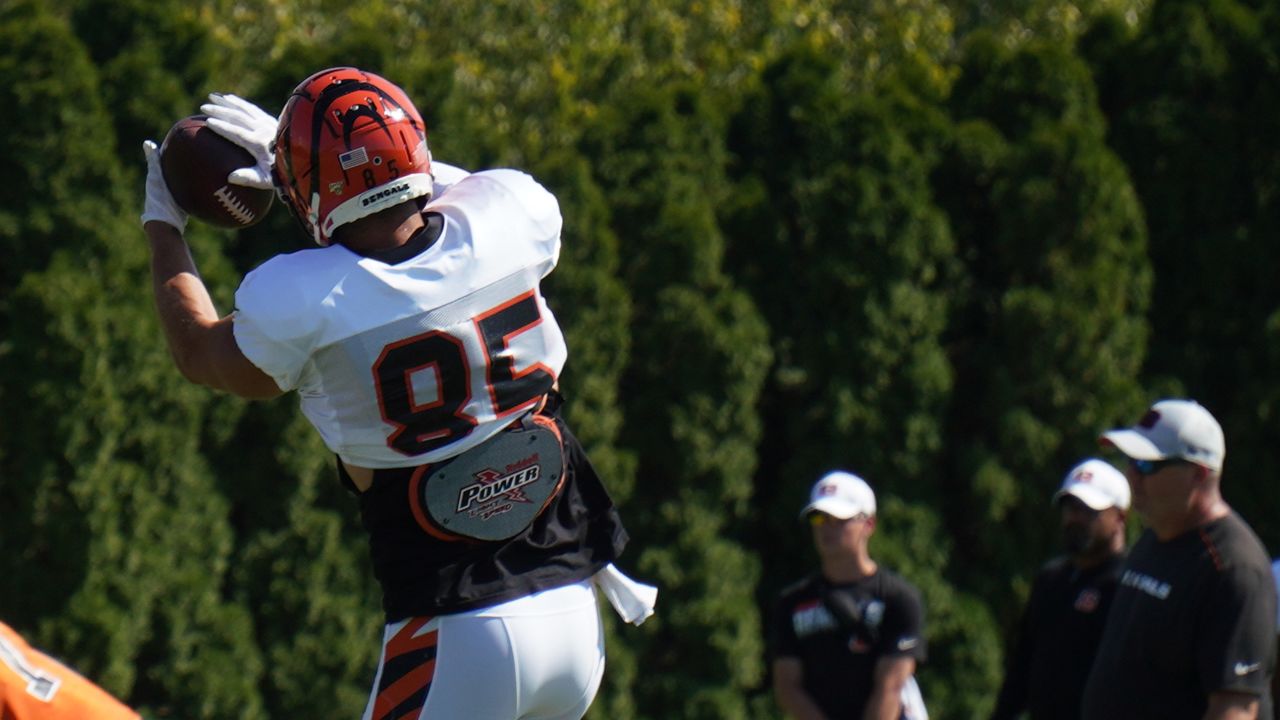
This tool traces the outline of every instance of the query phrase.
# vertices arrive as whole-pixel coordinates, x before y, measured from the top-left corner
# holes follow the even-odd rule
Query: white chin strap
[[[326,238],[321,236],[319,220],[320,196],[318,193],[313,193],[311,201],[311,207],[308,214],[308,219],[311,225],[313,234],[313,241],[318,245],[323,247],[329,244]]]

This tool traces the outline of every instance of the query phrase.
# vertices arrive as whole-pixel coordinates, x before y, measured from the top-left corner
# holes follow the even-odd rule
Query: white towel
[[[611,563],[593,576],[594,584],[604,593],[617,613],[627,622],[639,626],[654,613],[654,608],[658,591],[656,587],[637,582],[626,576]]]
[[[919,687],[914,676],[910,676],[901,691],[902,713],[903,720],[928,720],[928,713]]]

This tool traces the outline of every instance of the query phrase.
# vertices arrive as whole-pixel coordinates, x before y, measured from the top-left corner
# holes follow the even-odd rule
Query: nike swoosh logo
[[[902,639],[897,643],[898,650],[903,651],[911,649],[918,645],[918,639],[910,638]]]
[[[1238,676],[1243,676],[1252,673],[1260,668],[1260,663],[1253,663],[1249,664],[1238,662],[1234,666],[1234,673]]]

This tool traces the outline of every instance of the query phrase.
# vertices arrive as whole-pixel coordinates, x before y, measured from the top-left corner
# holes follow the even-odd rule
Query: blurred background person
[[[1091,720],[1158,718],[1162,720],[1247,719],[1272,717],[1270,683],[1276,657],[1276,592],[1269,557],[1257,535],[1223,499],[1219,485],[1225,457],[1225,437],[1218,422],[1207,409],[1192,400],[1173,399],[1156,402],[1133,427],[1105,432],[1100,441],[1112,445],[1129,458],[1127,473],[1133,495],[1133,505],[1147,527],[1130,552],[1121,571],[1121,579],[1085,691],[1082,716]]]
[[[1059,512],[1064,554],[1047,562],[1036,575],[1006,667],[1006,672],[992,720],[1012,720],[1025,714],[1033,720],[1079,720],[1082,694],[1116,588],[1126,548],[1125,523],[1131,492],[1125,476],[1110,463],[1092,457],[1070,469],[1052,499]]]
[[[926,653],[923,611],[919,589],[872,559],[867,545],[876,528],[876,499],[871,487],[861,478],[850,473],[835,470],[817,481],[801,514],[810,523],[821,570],[781,592],[773,623],[773,681],[776,699],[787,717],[803,720],[862,718],[881,720],[916,720],[928,717],[913,674]]]

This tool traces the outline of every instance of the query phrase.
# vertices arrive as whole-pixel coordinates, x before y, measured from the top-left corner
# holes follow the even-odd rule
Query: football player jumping
[[[296,390],[304,413],[337,457],[339,478],[358,498],[386,616],[382,654],[364,718],[581,718],[596,693],[604,668],[603,638],[594,590],[601,589],[626,620],[638,623],[651,613],[657,590],[631,581],[612,565],[628,539],[607,491],[560,414],[558,378],[568,354],[561,331],[539,288],[558,261],[562,220],[556,197],[523,171],[503,169],[469,173],[430,159],[422,117],[402,88],[373,73],[343,66],[318,72],[297,85],[278,119],[239,97],[214,94],[202,108],[211,128],[253,153],[257,165],[231,174],[229,182],[274,189],[318,248],[275,256],[247,275],[235,294],[235,312],[219,317],[182,236],[186,215],[166,190],[153,144],[146,147],[149,170],[143,224],[151,249],[156,308],[175,363],[188,380],[244,397],[265,399]]]

